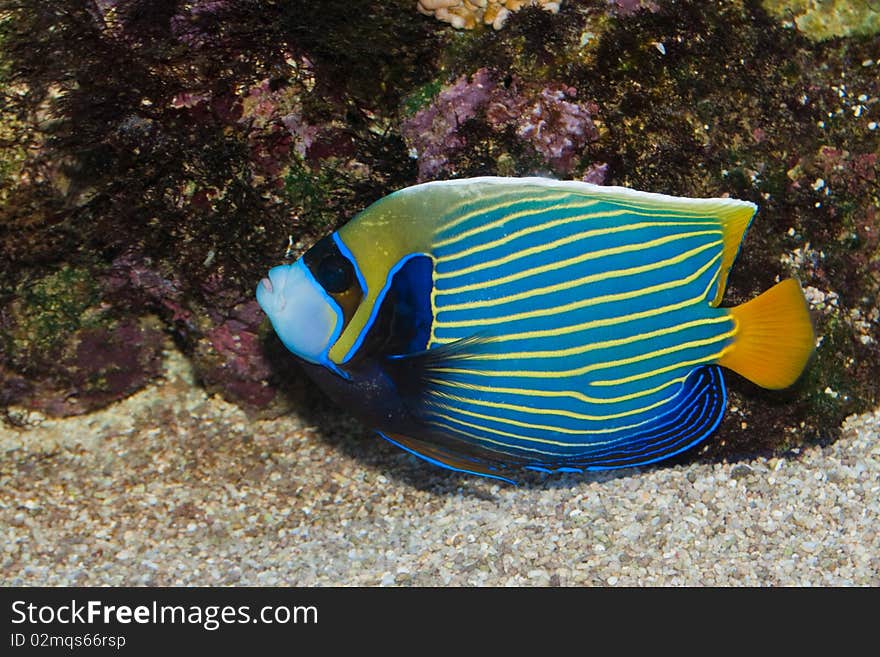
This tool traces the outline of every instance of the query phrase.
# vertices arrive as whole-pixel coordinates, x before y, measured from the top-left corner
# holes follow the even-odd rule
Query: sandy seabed
[[[0,578],[7,585],[880,585],[880,410],[846,420],[842,437],[831,446],[806,449],[793,458],[678,465],[580,475],[546,476],[534,474],[520,487],[442,471],[388,445],[348,419],[326,417],[315,427],[297,415],[251,422],[242,411],[196,386],[182,356],[168,353],[165,380],[124,401],[90,415],[58,420],[30,415],[30,429],[0,428],[0,533]]]

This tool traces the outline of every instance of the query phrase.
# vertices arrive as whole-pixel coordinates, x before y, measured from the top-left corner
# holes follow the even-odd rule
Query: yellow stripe
[[[733,321],[729,315],[723,315],[718,317],[694,320],[669,327],[627,337],[590,343],[564,349],[511,352],[484,355],[472,354],[466,357],[472,360],[510,360],[516,358],[546,358],[565,357],[582,354],[591,351],[624,345],[663,336],[669,335],[695,327]],[[455,358],[454,354],[449,358]]]
[[[735,328],[727,332],[715,337],[692,341],[622,359],[591,364],[568,370],[472,370],[453,368],[431,368],[431,372],[474,375],[479,376],[532,378],[561,377],[568,377],[579,376],[594,371],[627,365],[637,362],[642,362],[675,352],[697,347],[706,346],[734,336],[736,332]],[[606,383],[591,383],[591,385],[613,385],[617,382],[622,383],[649,377],[684,366],[701,363],[709,362],[716,356],[721,356],[721,352],[714,356],[700,359],[696,361],[685,361],[640,375],[625,378]]]
[[[481,341],[485,343],[495,343],[523,339],[529,339],[558,336],[590,329],[615,325],[661,315],[705,302],[710,290],[717,280],[720,269],[715,274],[702,294],[690,299],[654,309],[651,309],[617,317],[594,320],[573,325],[541,330],[521,332],[489,337]],[[435,338],[432,331],[432,339],[430,345],[448,344],[459,340],[462,338]],[[436,317],[436,307],[434,311]]]
[[[684,361],[661,368],[640,374],[617,379],[593,381],[589,385],[600,386],[613,386],[652,377],[684,366],[698,365],[717,361],[733,349],[733,345],[728,345],[720,351],[712,355],[689,361]],[[738,331],[735,329],[727,334],[728,337],[734,336]]]
[[[438,412],[432,410],[431,415],[469,427],[499,435],[513,438],[527,442],[567,447],[594,447],[616,441],[612,440],[597,442],[574,443],[527,436],[496,429],[473,423]],[[597,435],[615,433],[639,427],[655,419],[651,418],[643,422],[612,428],[591,430],[580,432],[585,435]],[[517,446],[506,443],[494,443],[517,449]],[[548,427],[552,431],[557,431],[556,427]],[[489,416],[490,421],[496,419]],[[494,441],[478,437],[490,442]]]
[[[505,215],[496,220],[484,223],[461,233],[439,241],[434,244],[435,249],[450,245],[467,239],[482,232],[487,232],[494,228],[503,226],[509,222],[520,218],[539,215],[563,209],[582,209],[596,205],[598,201],[593,200],[583,203],[568,202],[520,211]],[[593,218],[593,213],[562,218],[537,225],[513,233],[511,237],[523,235],[584,218]],[[481,212],[488,213],[513,204],[509,203],[489,208]],[[609,216],[626,213],[626,209]],[[539,199],[523,199],[527,201]]]
[[[436,321],[436,326],[442,328],[477,326],[480,327],[491,324],[505,323],[518,320],[560,314],[581,308],[650,295],[654,293],[685,286],[695,281],[720,260],[722,253],[718,254],[688,277],[651,286],[638,290],[599,296],[545,309],[539,309],[501,317],[466,320],[451,322]]]
[[[465,250],[446,255],[438,255],[438,262],[445,263],[460,259],[474,253],[485,251],[508,243],[514,240],[558,226],[578,221],[619,216],[626,214],[631,215],[658,218],[656,213],[641,213],[630,210],[617,210],[562,217],[553,221],[549,221],[517,231],[491,241],[478,244]],[[671,222],[654,221],[648,222],[629,223],[625,225],[604,229],[599,235],[626,231],[641,227],[652,226],[661,226],[665,224],[676,225],[697,225],[696,222]],[[570,241],[584,238],[587,233],[579,233],[562,239]],[[556,241],[540,245],[541,251],[562,241]],[[710,225],[718,227],[718,221],[710,222],[699,222],[699,225]],[[664,218],[684,218],[677,215],[660,215]],[[528,250],[514,252],[520,257],[522,253]],[[481,267],[487,263],[481,263]]]
[[[603,398],[589,396],[577,391],[571,391],[567,390],[557,391],[488,386],[452,381],[453,380],[431,378],[427,381],[433,385],[439,385],[460,388],[477,392],[520,395],[532,397],[561,398],[572,398],[587,404],[609,404],[627,401],[652,394],[672,385],[684,383],[688,375],[684,375],[645,390],[615,397]],[[474,399],[470,403],[479,403]]]
[[[700,253],[723,244],[722,239],[699,246],[667,259],[648,264],[627,268],[607,271],[593,274],[551,285],[539,287],[514,294],[496,298],[452,304],[442,305],[439,311],[448,312],[463,309],[468,310],[478,308],[491,307],[574,288],[599,281],[636,275],[660,269],[680,263]],[[661,238],[664,242],[699,235],[716,234],[721,235],[720,231],[701,231],[683,236],[673,236],[672,240],[668,238]],[[586,260],[595,257],[601,257],[597,251],[580,257],[579,260]],[[648,248],[656,244],[650,242],[634,246],[639,249]],[[488,288],[497,285],[497,280],[481,284],[481,287]],[[439,290],[436,296],[446,296],[448,292]],[[557,269],[566,266],[561,262],[555,264]]]
[[[636,245],[628,246],[612,247],[571,257],[563,260],[520,271],[484,282],[439,290],[437,295],[451,295],[500,285],[553,270],[588,261],[596,258],[664,244],[679,239],[680,235],[670,235]],[[555,248],[569,242],[576,241],[594,233],[603,233],[608,231],[596,230],[565,238],[528,250],[532,253]],[[713,225],[707,222],[699,223],[665,222],[663,226],[694,225]],[[684,237],[714,233],[721,231],[697,231],[697,232],[685,234]],[[655,223],[641,223],[630,226],[634,228],[660,225]],[[456,272],[449,274],[438,275],[437,278],[449,278],[461,275]]]
[[[555,425],[548,425],[518,421],[512,419],[479,413],[434,402],[429,402],[432,406],[444,408],[450,411],[475,418],[497,422],[527,429],[534,429],[572,435],[593,435],[599,433],[605,433],[638,427],[655,418],[652,418],[624,427],[619,427],[612,429],[599,429],[595,430],[579,429],[572,429]],[[446,419],[476,427],[479,426],[470,424],[459,418],[446,415],[432,410],[432,414]],[[529,441],[542,442],[553,444],[570,445],[570,443],[525,437],[520,438]],[[656,407],[669,402],[671,398],[661,401]]]
[[[471,211],[447,223],[440,225],[437,229],[434,234],[437,235],[453,228],[477,216],[505,208],[520,203],[548,201],[556,201],[570,196],[570,193],[565,192],[561,192],[557,194],[544,196],[519,196],[519,192],[515,192],[513,199],[499,203],[493,206],[485,207]],[[475,199],[471,198],[449,210],[446,216],[450,216],[462,208],[470,204],[474,203]],[[489,202],[496,199],[505,197],[505,194],[500,194],[489,198],[479,198],[476,202]]]
[[[467,404],[541,415],[556,415],[579,420],[592,421],[604,421],[638,414],[661,406],[673,400],[675,395],[666,398],[646,406],[616,413],[603,415],[593,415],[558,409],[542,409],[503,402],[493,402],[485,400],[475,400],[431,389],[430,394],[443,398]],[[479,417],[493,419],[489,416],[480,415],[455,406],[454,411]],[[507,422],[503,418],[497,417],[498,421]]]
[[[435,280],[459,277],[473,272],[501,266],[511,262],[582,240],[587,233],[578,233],[546,243],[513,252],[505,256],[448,272],[435,274]],[[640,222],[618,227],[588,231],[600,235],[623,232],[647,227],[661,225],[657,222]],[[633,251],[637,251],[646,245],[642,244],[629,244],[602,250],[601,255],[611,255]],[[711,222],[690,223],[670,222],[661,222],[665,225],[675,226],[688,225],[702,225],[713,226]],[[661,240],[674,241],[674,236],[657,238],[651,242]],[[440,263],[444,260],[438,257],[436,261]]]
[[[457,436],[465,436],[476,440],[482,443],[487,443],[500,446],[506,448],[508,453],[512,450],[519,450],[558,457],[559,453],[555,451],[542,450],[537,448],[514,445],[508,442],[496,440],[480,435],[469,432],[444,422],[437,421],[433,421],[432,425],[445,429]],[[609,440],[600,442],[590,443],[586,446],[598,446],[613,442]],[[514,434],[509,434],[510,436],[520,440],[528,440],[527,438]]]
[[[649,202],[641,203],[629,198],[618,198],[605,194],[585,194],[569,189],[562,190],[540,189],[532,187],[529,192],[536,195],[517,196],[525,192],[519,190],[510,192],[508,187],[497,194],[478,199],[470,198],[456,205],[444,215],[448,218],[467,205],[477,202],[488,202],[513,195],[513,199],[490,207],[473,210],[446,223],[441,223],[434,234],[438,235],[452,229],[481,214],[492,212],[518,203],[555,201],[567,198],[579,200],[586,199],[594,203],[602,203],[630,210],[645,211],[655,216],[664,216],[665,212],[674,211],[675,216],[697,218],[711,218],[711,214],[707,212],[708,207],[697,208],[683,204],[669,204],[668,199],[661,202]],[[719,199],[705,199],[710,201]]]

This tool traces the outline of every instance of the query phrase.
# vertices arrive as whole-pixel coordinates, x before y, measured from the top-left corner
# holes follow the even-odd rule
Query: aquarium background
[[[566,0],[559,2],[448,0],[126,0],[0,3],[0,409],[2,416],[4,523],[11,533],[2,568],[10,582],[199,583],[696,583],[877,582],[877,558],[865,549],[876,512],[865,513],[877,470],[875,409],[880,401],[880,128],[880,13],[869,0]],[[416,182],[479,175],[548,176],[692,197],[728,195],[760,206],[731,276],[724,306],[745,302],[789,275],[802,281],[818,336],[815,359],[794,389],[771,394],[728,372],[729,409],[716,437],[664,470],[531,481],[521,491],[544,491],[533,503],[486,482],[468,483],[387,448],[315,391],[278,341],[254,299],[254,288],[269,267],[295,257],[376,199]],[[450,550],[436,563],[415,541],[421,516],[429,522],[458,517],[429,535]],[[581,569],[550,554],[545,527],[582,548]],[[690,540],[689,559],[733,550],[723,573],[689,566],[680,549]],[[791,569],[747,563],[763,537],[780,534],[767,553]],[[787,499],[812,492],[821,496],[796,518]],[[397,529],[392,547],[382,548],[378,517]],[[324,571],[315,556],[333,544],[340,548]],[[685,541],[687,516],[709,525]],[[791,462],[808,472],[780,483]],[[749,481],[761,481],[761,494],[742,493]],[[135,559],[142,574],[114,567]],[[734,508],[753,510],[753,520],[738,520]],[[234,540],[225,557],[210,547]],[[516,540],[533,546],[525,559]]]

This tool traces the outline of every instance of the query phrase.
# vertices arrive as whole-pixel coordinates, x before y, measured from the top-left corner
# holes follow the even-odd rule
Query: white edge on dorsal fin
[[[758,207],[752,202],[726,197],[695,198],[669,195],[660,193],[642,191],[626,187],[598,185],[576,180],[560,180],[535,176],[525,177],[482,176],[478,177],[425,182],[402,189],[395,193],[403,193],[436,186],[464,186],[485,184],[505,186],[522,185],[532,185],[573,192],[571,193],[605,197],[613,199],[660,203],[677,203],[696,207],[710,205],[734,207],[751,207],[754,214]]]

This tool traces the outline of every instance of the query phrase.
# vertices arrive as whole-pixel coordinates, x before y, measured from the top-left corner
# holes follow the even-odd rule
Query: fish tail
[[[798,282],[794,279],[786,279],[755,298],[728,310],[736,323],[736,333],[733,344],[717,363],[738,373],[760,386],[770,389],[780,389],[788,387],[796,381],[804,369],[814,349],[815,335],[804,295]]]

